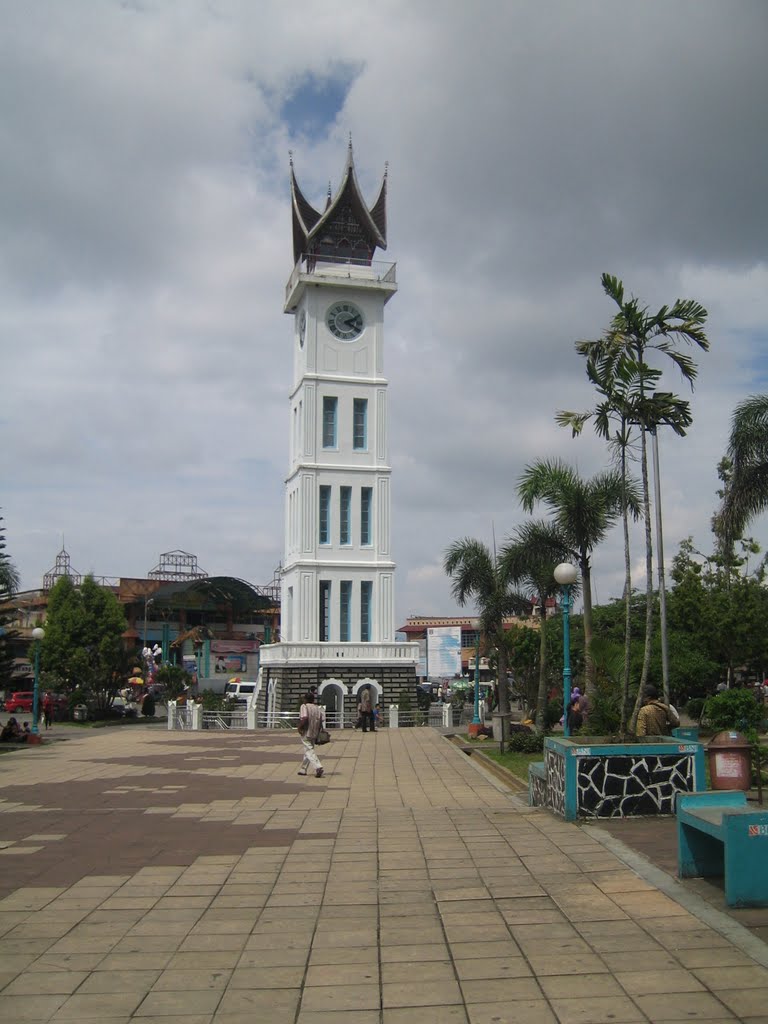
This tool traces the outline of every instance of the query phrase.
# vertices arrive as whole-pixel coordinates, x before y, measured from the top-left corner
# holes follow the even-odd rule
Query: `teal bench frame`
[[[680,878],[724,876],[726,904],[730,907],[768,907],[768,812],[754,809],[747,805],[746,794],[740,791],[705,791],[688,794],[680,793],[677,798],[678,872]]]

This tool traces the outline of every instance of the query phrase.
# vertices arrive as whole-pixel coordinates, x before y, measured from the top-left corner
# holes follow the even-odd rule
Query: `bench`
[[[680,793],[677,798],[678,874],[680,878],[724,876],[726,905],[730,907],[768,907],[768,812],[747,806],[746,793],[739,791],[706,791],[695,793]]]
[[[547,777],[546,765],[544,761],[530,763],[528,767],[528,774],[529,806],[546,806]]]

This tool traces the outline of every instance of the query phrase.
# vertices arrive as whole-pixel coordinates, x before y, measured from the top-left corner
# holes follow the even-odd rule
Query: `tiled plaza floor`
[[[74,734],[69,741],[0,756],[0,1020],[186,1024],[600,1024],[642,1021],[768,1021],[768,970],[743,951],[749,946],[698,916],[695,906],[659,890],[603,845],[595,831],[559,822],[544,811],[530,809],[436,732],[428,729],[337,734],[321,754],[328,774],[322,779],[296,777],[301,748],[294,734],[173,733],[139,726]]]

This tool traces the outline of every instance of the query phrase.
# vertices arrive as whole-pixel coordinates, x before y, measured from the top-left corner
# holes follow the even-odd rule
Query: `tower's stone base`
[[[403,709],[417,710],[417,685],[416,665],[410,664],[384,666],[380,663],[368,664],[326,664],[320,665],[271,665],[265,669],[258,701],[258,712],[297,712],[309,688],[316,685],[318,692],[318,702],[338,716],[337,724],[355,722],[361,690],[368,685],[374,699],[382,710],[393,703]]]

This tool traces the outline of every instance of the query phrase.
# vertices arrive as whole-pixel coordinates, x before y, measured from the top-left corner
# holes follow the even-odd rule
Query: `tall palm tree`
[[[738,405],[734,411],[728,449],[728,454],[732,462],[732,475],[727,484],[720,516],[726,537],[732,542],[739,536],[750,520],[768,508],[768,395],[753,395]]]
[[[681,299],[652,313],[634,297],[626,298],[623,284],[617,277],[604,273],[601,280],[604,292],[618,308],[608,328],[599,340],[578,342],[575,349],[589,360],[606,358],[618,367],[629,364],[639,380],[639,392],[633,400],[630,421],[640,428],[641,470],[646,553],[646,620],[644,658],[633,721],[639,709],[650,665],[653,619],[653,549],[647,450],[647,432],[653,432],[661,425],[670,425],[682,436],[691,422],[689,404],[668,392],[659,392],[654,389],[660,372],[649,367],[648,354],[657,353],[669,359],[693,389],[697,368],[692,358],[678,349],[676,343],[682,341],[708,352],[709,342],[704,329],[708,314],[706,309],[695,300]]]
[[[586,373],[601,398],[594,409],[583,413],[560,411],[555,417],[559,425],[571,427],[574,437],[581,433],[586,422],[591,419],[596,433],[605,440],[618,463],[622,482],[622,515],[625,579],[624,585],[625,613],[624,666],[621,707],[621,733],[626,731],[628,714],[631,659],[631,601],[632,587],[629,524],[630,515],[637,519],[640,507],[630,507],[628,463],[634,458],[633,447],[636,430],[641,422],[652,421],[656,427],[662,422],[671,426],[679,434],[684,434],[691,420],[689,403],[672,395],[654,390],[662,372],[639,363],[625,352],[616,348],[606,351],[585,342],[581,352],[587,356]]]
[[[526,610],[528,606],[522,597],[514,591],[509,573],[496,554],[480,541],[468,537],[453,543],[447,550],[444,557],[444,570],[452,580],[452,595],[459,605],[463,606],[470,600],[474,601],[479,614],[481,631],[497,654],[499,712],[505,716],[509,714],[510,708],[507,680],[507,650],[503,642],[504,620],[507,616]],[[502,750],[507,736],[502,735],[501,740]]]
[[[559,460],[539,460],[525,469],[518,485],[518,495],[525,511],[531,512],[538,501],[548,506],[552,514],[552,521],[568,544],[568,556],[578,562],[581,577],[588,697],[594,697],[595,685],[595,669],[590,653],[592,633],[592,592],[591,587],[592,553],[621,514],[626,502],[634,508],[639,500],[634,486],[623,480],[618,470],[607,470],[586,481],[571,467]]]
[[[529,599],[538,603],[541,612],[539,635],[540,646],[539,657],[539,678],[536,709],[534,719],[537,731],[543,733],[545,726],[545,714],[547,702],[547,684],[546,613],[547,599],[554,596],[559,589],[554,577],[554,568],[570,554],[567,541],[555,525],[540,521],[530,521],[518,527],[512,538],[502,549],[499,560],[511,582]]]

